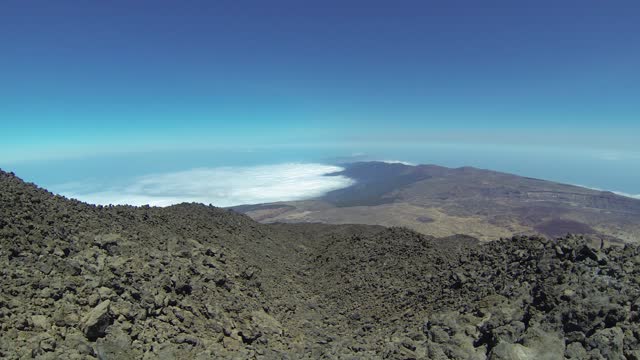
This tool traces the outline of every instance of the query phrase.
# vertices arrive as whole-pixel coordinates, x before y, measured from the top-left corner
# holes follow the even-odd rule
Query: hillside
[[[540,234],[552,238],[572,233],[584,234],[620,243],[634,241],[640,237],[640,200],[617,195],[613,193],[468,167],[454,169],[432,165],[413,166],[396,163],[363,162],[345,165],[345,170],[334,175],[344,175],[357,181],[353,186],[331,192],[320,198],[312,200],[241,206],[234,208],[261,222],[317,222],[335,224],[353,223],[408,227],[424,234],[439,237],[461,234],[467,234],[485,240],[522,235]]]
[[[115,206],[94,206],[57,196],[0,170],[0,357],[10,359],[32,358],[51,359],[206,359],[217,358],[268,359],[376,358],[397,359],[640,359],[640,248],[634,244],[593,249],[582,237],[570,236],[553,242],[541,237],[515,237],[482,244],[472,237],[458,235],[441,240],[405,228],[358,225],[293,224],[261,224],[237,212],[196,204],[185,204],[164,208]]]

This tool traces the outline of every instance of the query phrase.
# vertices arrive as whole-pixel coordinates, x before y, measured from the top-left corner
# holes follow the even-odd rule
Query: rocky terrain
[[[640,359],[640,248],[634,244],[599,247],[579,236],[566,236],[555,241],[542,237],[522,236],[482,243],[470,236],[432,237],[404,228],[361,225],[290,224],[262,224],[234,211],[196,204],[185,204],[164,208],[89,205],[55,195],[24,182],[11,173],[0,173],[0,358],[81,359],[370,359]]]
[[[331,192],[317,199],[235,207],[260,222],[319,222],[333,224],[352,223],[408,227],[423,234],[441,237],[459,234],[467,234],[484,241],[516,235],[542,235],[552,238],[563,236],[569,233],[595,235],[617,243],[636,241],[640,236],[640,200],[602,191],[470,167],[450,168],[432,165],[413,166],[398,163],[362,162],[343,165],[345,170],[335,174],[355,179],[355,185]]]

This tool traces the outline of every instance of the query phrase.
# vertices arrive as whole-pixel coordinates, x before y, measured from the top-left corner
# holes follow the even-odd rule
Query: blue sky
[[[93,147],[101,143],[135,148],[156,146],[167,141],[180,145],[245,142],[266,144],[299,141],[345,141],[383,134],[404,138],[405,134],[431,136],[467,131],[517,133],[519,129],[549,130],[573,137],[595,134],[609,137],[608,146],[620,146],[616,137],[640,128],[640,4],[636,1],[547,1],[525,2],[503,1],[329,1],[325,2],[203,1],[85,1],[5,1],[0,12],[0,120],[6,124],[2,137],[2,146],[39,150]]]
[[[640,119],[640,1],[319,1],[8,1],[2,1],[0,15],[0,166],[18,166],[25,161],[73,158],[144,151],[291,147],[296,146],[364,146],[444,143],[489,146],[527,146],[622,154],[632,158],[640,152],[638,137]]]

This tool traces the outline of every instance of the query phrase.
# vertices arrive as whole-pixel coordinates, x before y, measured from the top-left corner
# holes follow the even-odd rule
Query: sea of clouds
[[[633,194],[617,191],[612,191],[606,190],[599,188],[576,184],[575,186],[577,186],[593,190],[600,191],[607,191],[615,194],[621,196],[627,197],[629,198],[640,199],[640,194]]]
[[[640,194],[630,194],[622,192],[614,191],[612,192],[618,195],[632,198],[639,199],[640,199]]]
[[[326,175],[344,170],[340,167],[320,164],[289,163],[285,164],[235,167],[198,168],[184,171],[147,175],[134,178],[123,185],[92,189],[72,183],[60,185],[62,195],[93,204],[135,205],[168,206],[184,202],[195,202],[224,207],[245,204],[254,204],[267,202],[301,200],[321,196],[330,191],[351,186],[355,181],[344,176]]]

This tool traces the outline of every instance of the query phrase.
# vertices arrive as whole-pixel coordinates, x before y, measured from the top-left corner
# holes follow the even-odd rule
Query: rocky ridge
[[[640,247],[632,245],[599,248],[581,237],[570,236],[554,241],[538,237],[518,237],[481,244],[466,235],[439,239],[401,228],[355,225],[290,224],[260,225],[244,215],[204,205],[186,204],[164,208],[113,206],[93,206],[51,194],[8,173],[0,171],[0,357],[11,359],[33,358],[104,359],[199,359],[222,358],[290,359],[307,358],[476,359],[640,359]]]
[[[351,186],[333,191],[315,199],[235,206],[235,210],[245,213],[261,223],[286,222],[290,223],[313,222],[340,224],[351,223],[406,227],[427,235],[442,237],[458,234],[467,234],[484,241],[516,235],[542,235],[552,238],[561,237],[568,233],[598,236],[614,243],[636,242],[640,235],[640,200],[608,192],[470,167],[450,168],[433,165],[409,165],[374,161],[342,164],[344,171],[328,175],[344,176],[355,180]]]

